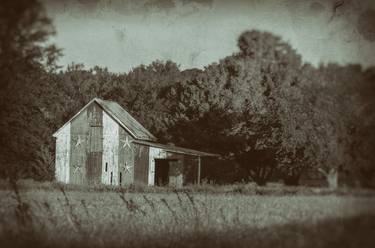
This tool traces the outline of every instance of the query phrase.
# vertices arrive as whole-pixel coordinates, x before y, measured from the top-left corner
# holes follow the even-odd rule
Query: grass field
[[[315,247],[375,247],[375,197],[371,194],[345,194],[341,193],[313,194],[252,194],[248,192],[270,192],[264,188],[249,190],[254,186],[246,186],[247,190],[236,190],[224,192],[182,190],[176,191],[169,189],[164,191],[152,189],[141,192],[120,190],[88,190],[47,188],[43,186],[39,188],[19,188],[19,194],[7,188],[0,189],[0,247],[162,247]],[[305,188],[303,192],[309,192]]]

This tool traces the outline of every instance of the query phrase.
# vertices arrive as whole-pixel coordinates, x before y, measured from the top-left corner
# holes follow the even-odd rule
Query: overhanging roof
[[[144,145],[152,147],[160,148],[166,151],[174,153],[178,153],[196,156],[207,157],[217,157],[220,155],[216,154],[208,153],[191,149],[185,148],[169,145],[153,142],[146,141],[140,140],[134,140],[133,143],[141,144]]]
[[[121,126],[122,125],[125,129],[129,129],[130,132],[134,134],[135,138],[145,140],[156,140],[156,137],[152,134],[142,125],[133,117],[122,107],[116,102],[112,101],[97,99],[96,99],[100,106],[113,117],[115,117]]]
[[[135,139],[143,140],[156,141],[156,137],[153,135],[134,118],[122,107],[118,103],[111,101],[104,100],[97,98],[95,98],[87,104],[76,114],[59,129],[53,134],[54,138],[58,132],[76,117],[92,103],[95,102],[109,115],[121,126],[131,134]]]

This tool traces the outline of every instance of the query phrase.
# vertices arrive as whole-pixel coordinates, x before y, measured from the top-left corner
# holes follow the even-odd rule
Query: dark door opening
[[[169,183],[169,176],[170,166],[169,162],[175,160],[167,159],[155,159],[155,185],[160,186],[167,186]]]

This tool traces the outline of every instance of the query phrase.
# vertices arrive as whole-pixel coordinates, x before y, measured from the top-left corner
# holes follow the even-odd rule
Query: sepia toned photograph
[[[334,248],[375,248],[375,0],[35,0],[0,0],[0,248],[48,247],[55,248],[185,247]]]

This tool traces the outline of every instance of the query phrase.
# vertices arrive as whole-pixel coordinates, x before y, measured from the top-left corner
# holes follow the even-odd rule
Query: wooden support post
[[[198,156],[198,173],[197,184],[200,185],[201,175],[201,158],[202,157]]]

